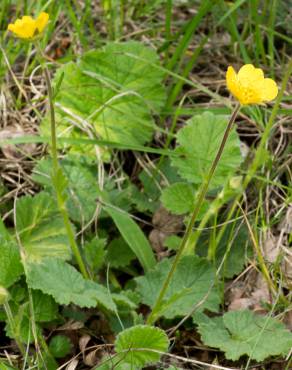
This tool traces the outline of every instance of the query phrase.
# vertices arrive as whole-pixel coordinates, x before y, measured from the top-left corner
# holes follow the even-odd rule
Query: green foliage
[[[249,257],[252,257],[252,250],[249,244],[249,238],[246,226],[238,223],[228,224],[220,241],[216,244],[216,248],[214,261],[217,268],[223,263],[223,265],[220,271],[220,275],[227,278],[231,278],[242,271]],[[212,239],[210,232],[205,232],[200,238],[198,243],[197,253],[200,255],[206,256],[209,244]]]
[[[7,235],[5,230],[2,234],[0,228],[0,244],[1,248],[0,259],[0,286],[7,288],[11,286],[20,276],[23,272],[22,265],[20,259],[20,254],[17,246],[15,242]]]
[[[221,317],[210,319],[206,319],[199,323],[199,331],[203,341],[206,345],[218,348],[225,352],[226,359],[237,360],[243,355],[248,355],[249,357],[258,361],[262,361],[269,356],[286,355],[292,347],[292,335],[289,331],[285,329],[284,325],[275,319],[270,317],[265,317],[254,314],[250,311],[244,310],[242,311],[233,311],[226,313]]]
[[[178,175],[176,169],[172,167],[170,161],[168,157],[165,157],[161,162],[159,168],[153,169],[149,174],[149,171],[142,170],[138,176],[143,188],[143,192],[140,194],[144,196],[144,204],[147,203],[147,208],[152,212],[159,208],[160,202],[159,203],[160,193],[160,186],[162,186],[166,183],[172,184],[181,181],[181,179]]]
[[[151,352],[151,350],[163,352],[167,351],[169,344],[168,338],[164,331],[156,327],[142,325],[138,325],[125,330],[118,335],[115,344],[115,350],[120,356],[119,358],[121,362],[130,364],[136,369],[140,369],[145,365],[158,362],[161,356],[159,353]]]
[[[165,100],[164,88],[161,82],[164,76],[160,69],[155,67],[159,62],[155,52],[141,43],[140,42],[109,43],[102,49],[90,51],[84,54],[77,63],[68,63],[58,70],[54,79],[55,85],[59,80],[61,75],[64,74],[62,84],[56,99],[57,116],[59,132],[62,132],[62,136],[80,136],[84,132],[91,130],[103,139],[132,145],[137,144],[142,144],[149,141],[154,131],[154,122],[151,116],[151,111],[159,111]],[[48,122],[44,121],[44,130],[48,131]]]
[[[8,291],[4,287],[0,285],[0,307],[9,299],[9,295]],[[1,319],[1,314],[0,316],[0,321]]]
[[[182,182],[178,182],[180,183],[175,183],[164,189],[163,188],[161,199],[163,206],[172,213],[177,215],[190,214],[193,210],[196,203],[197,197],[194,186],[190,184]],[[197,220],[201,220],[203,216],[210,207],[210,203],[208,200],[204,200],[204,201],[197,217]]]
[[[56,335],[50,340],[49,347],[50,353],[56,358],[62,358],[66,356],[70,353],[72,348],[72,344],[70,340],[67,336],[63,335]]]
[[[88,266],[90,267],[91,271],[96,272],[101,268],[105,260],[105,249],[106,239],[102,239],[94,238],[92,240],[84,245],[84,253],[86,260]]]
[[[146,271],[152,268],[155,264],[155,260],[153,252],[151,246],[143,233],[139,227],[133,219],[126,213],[122,211],[117,210],[111,207],[104,207],[105,210],[112,218],[120,232],[123,237],[137,257],[144,269]]]
[[[11,327],[12,323],[6,320],[6,325],[5,327],[6,333],[9,337],[14,338],[16,333],[23,343],[31,343],[35,340],[33,334],[34,332],[33,325],[39,335],[40,333],[40,324],[53,321],[57,318],[58,306],[51,296],[44,294],[38,290],[30,290],[31,298],[31,305],[28,297],[28,293],[18,295],[20,286],[18,288],[18,292],[12,289],[11,296],[12,300],[9,303],[13,316],[14,322]]]
[[[28,306],[28,302],[24,305],[19,306],[14,310],[13,317],[13,322],[6,321],[5,329],[6,335],[12,339],[16,337],[20,339],[24,343],[34,343],[34,333],[36,333],[38,337],[41,333],[40,327],[37,323],[32,321],[31,314],[29,317],[27,314]]]
[[[163,190],[161,198],[162,203],[164,207],[173,213],[178,215],[187,213],[191,212],[194,206],[194,189],[192,185],[185,183],[174,183],[168,187]]]
[[[33,197],[29,196],[25,196],[18,199],[16,203],[16,229],[22,245],[25,250],[28,259],[37,261],[49,256],[52,256],[64,259],[69,259],[71,254],[66,232],[61,215],[59,213],[53,197],[49,194],[45,192],[41,192]]]
[[[108,248],[107,259],[110,264],[110,267],[119,268],[128,266],[130,263],[135,257],[135,255],[128,245],[122,238],[117,238],[119,239],[114,239],[108,246]]]
[[[186,256],[182,258],[164,300],[153,316],[166,331],[195,308],[195,312],[176,333],[177,338],[184,336],[185,330],[194,332],[197,322],[204,343],[226,353],[220,355],[221,365],[232,367],[227,359],[238,360],[237,367],[245,367],[243,356],[249,357],[246,367],[271,368],[274,364],[263,359],[277,355],[278,366],[290,367],[278,357],[287,355],[291,346],[291,335],[277,319],[254,315],[248,311],[225,313],[223,282],[236,277],[249,263],[249,239],[244,220],[238,217],[236,203],[230,204],[237,196],[239,202],[247,195],[251,220],[256,240],[260,240],[263,227],[281,231],[284,241],[292,241],[287,218],[291,192],[289,185],[290,174],[286,159],[289,154],[289,132],[284,130],[280,150],[275,152],[276,145],[267,145],[267,141],[276,142],[275,117],[286,127],[291,116],[289,89],[287,83],[291,69],[286,62],[292,40],[289,34],[289,1],[138,0],[124,1],[39,1],[2,0],[0,8],[0,30],[7,30],[8,14],[11,22],[23,14],[37,16],[41,8],[50,14],[50,21],[40,41],[46,60],[52,58],[53,92],[56,115],[59,169],[53,174],[50,159],[37,160],[51,150],[48,93],[35,44],[28,45],[4,34],[0,52],[1,104],[0,154],[3,170],[0,181],[0,328],[5,326],[0,348],[9,347],[9,360],[0,359],[0,370],[11,370],[15,367],[53,370],[66,366],[64,356],[72,354],[71,334],[56,335],[56,328],[71,319],[85,325],[76,335],[85,332],[114,341],[113,336],[119,334],[114,347],[101,353],[96,370],[139,370],[160,360],[160,353],[168,350],[168,338],[161,329],[143,325],[169,271],[176,251],[181,242],[200,187],[209,170],[230,116],[231,101],[225,87],[219,84],[227,65],[210,66],[219,54],[238,68],[241,60],[264,66],[267,76],[275,79],[282,91],[272,104],[241,107],[239,133],[250,148],[243,167],[244,182],[237,178],[241,162],[238,134],[233,129],[199,215],[192,234],[186,245]],[[77,244],[91,279],[85,280],[77,270],[76,256],[72,259],[64,223],[60,214],[61,202],[67,210]],[[268,309],[282,319],[289,308],[284,301],[289,298],[288,285],[279,284],[279,303],[276,299]],[[268,265],[274,283],[289,281],[279,255],[277,261]],[[277,211],[267,220],[265,209],[271,185],[279,194]],[[31,183],[30,167],[37,162],[32,178],[45,192],[17,199],[22,194],[34,194],[39,191]],[[161,217],[161,203],[170,212],[184,217]],[[26,137],[26,125],[29,120],[33,122],[34,137]],[[175,370],[176,366],[164,362],[151,367]],[[255,135],[247,135],[251,131],[242,125],[244,120],[255,129]],[[57,208],[56,188],[64,195]],[[99,3],[100,14],[93,11],[93,3]],[[39,135],[35,131],[38,121],[42,121]],[[216,362],[216,350],[207,362]],[[197,114],[182,127],[182,123],[193,114]],[[213,45],[202,58],[206,45]],[[248,364],[254,359],[262,363]],[[244,188],[249,180],[251,188]]]
[[[98,305],[107,310],[111,311],[115,311],[115,306],[105,287],[92,281],[85,280],[79,272],[72,266],[60,259],[48,257],[43,259],[41,263],[29,263],[27,266],[27,282],[30,287],[34,289],[38,289],[47,294],[52,295],[56,302],[66,305],[73,303],[81,307],[94,307]]]
[[[96,209],[98,196],[100,192],[97,182],[97,178],[94,174],[93,169],[83,157],[69,156],[61,161],[64,176],[65,176],[68,182],[66,187],[67,189],[67,206],[69,213],[71,219],[76,222],[87,222],[91,220]],[[44,188],[52,193],[54,192],[50,178],[50,174],[52,169],[52,163],[51,159],[43,159],[34,167],[33,180],[46,187]]]
[[[219,294],[216,288],[211,286],[215,283],[215,270],[207,260],[194,256],[185,256],[180,261],[174,274],[173,278],[165,295],[164,301],[159,309],[158,316],[163,316],[170,319],[179,316],[183,316],[189,313],[195,305],[200,303],[203,299],[203,303],[198,308],[198,310],[208,309],[212,311],[217,311],[220,301]],[[136,278],[137,286],[137,291],[141,294],[143,303],[152,308],[157,298],[163,283],[171,266],[171,260],[165,259],[156,265],[154,269],[148,272],[145,276]]]
[[[164,246],[168,248],[169,249],[173,250],[177,250],[179,247],[181,243],[182,239],[179,237],[175,235],[170,235],[170,236],[166,238],[164,242]]]
[[[195,184],[200,184],[204,181],[210,167],[218,149],[226,127],[228,118],[225,116],[215,115],[209,112],[206,112],[201,115],[196,115],[187,122],[187,125],[180,130],[177,135],[177,146],[174,153],[177,155],[172,157],[172,163],[177,169],[181,177]],[[239,138],[234,128],[228,139],[220,161],[210,184],[209,190],[223,186],[227,179],[234,174],[242,160],[239,147]]]
[[[17,370],[17,369],[11,366],[5,361],[0,360],[0,366],[1,370]]]
[[[57,317],[58,310],[58,306],[57,304],[50,295],[44,294],[39,290],[31,290],[33,306],[32,308],[33,310],[34,319],[38,322],[49,322],[55,320]]]

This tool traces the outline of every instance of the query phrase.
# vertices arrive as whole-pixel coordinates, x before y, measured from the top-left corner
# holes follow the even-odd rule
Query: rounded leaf
[[[116,352],[121,355],[121,362],[130,363],[135,368],[139,368],[151,363],[157,363],[162,355],[154,351],[166,352],[168,348],[169,342],[168,338],[165,332],[159,328],[145,325],[138,325],[125,330],[119,334],[116,340],[115,347]]]

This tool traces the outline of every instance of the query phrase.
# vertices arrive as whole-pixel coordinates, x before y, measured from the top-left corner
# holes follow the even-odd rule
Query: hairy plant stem
[[[87,271],[81,255],[77,244],[75,240],[75,236],[69,217],[62,191],[59,186],[57,186],[58,177],[62,175],[61,168],[58,163],[57,150],[56,125],[54,103],[54,98],[48,69],[46,65],[43,61],[44,57],[42,50],[38,42],[36,45],[38,53],[39,53],[41,66],[44,73],[48,92],[48,96],[50,112],[51,132],[51,145],[52,167],[52,182],[55,189],[58,207],[63,219],[64,224],[69,242],[72,252],[74,255],[77,263],[79,267],[80,271],[85,279],[89,279],[89,275]]]
[[[17,345],[23,357],[24,359],[25,357],[25,349],[21,340],[17,332],[15,322],[10,306],[8,302],[6,301],[3,305],[7,318],[9,324],[14,338]]]
[[[221,142],[214,160],[210,169],[204,181],[198,194],[198,198],[196,203],[190,220],[187,226],[187,228],[176,255],[173,262],[170,270],[167,276],[159,293],[158,297],[150,314],[147,319],[147,324],[151,325],[155,322],[157,318],[157,314],[175,271],[177,267],[179,261],[185,249],[192,234],[192,231],[198,215],[206,195],[210,183],[217,166],[219,162],[232,127],[236,117],[240,109],[240,105],[238,104],[233,112],[227,125]]]

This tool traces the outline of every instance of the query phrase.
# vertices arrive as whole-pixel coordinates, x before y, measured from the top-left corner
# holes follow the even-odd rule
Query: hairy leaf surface
[[[269,356],[282,355],[286,355],[292,347],[292,335],[289,331],[285,329],[284,325],[275,319],[270,317],[265,317],[257,315],[247,310],[241,311],[233,311],[225,313],[222,317],[204,320],[199,325],[199,331],[205,344],[209,346],[219,348],[225,352],[226,358],[233,360],[237,360],[243,355],[247,355],[258,361],[262,361]]]
[[[178,170],[180,176],[189,181],[196,184],[201,184],[205,179],[215,157],[224,133],[228,120],[228,116],[216,115],[206,112],[201,115],[196,115],[187,122],[187,125],[180,130],[177,135],[177,147],[174,152],[179,156],[172,156],[172,163]],[[211,182],[209,189],[218,187],[222,187],[227,180],[236,170],[242,161],[239,145],[239,139],[235,129],[233,129],[230,134],[226,144],[221,158]]]
[[[156,327],[142,325],[138,325],[125,330],[118,335],[115,344],[115,349],[117,353],[121,354],[120,358],[122,362],[131,364],[135,369],[139,369],[148,364],[158,362],[161,356],[159,353],[151,352],[151,350],[154,350],[162,352],[166,352],[169,345],[168,337],[164,331]]]
[[[128,144],[142,144],[149,141],[154,131],[154,121],[150,113],[159,111],[165,100],[165,92],[162,83],[164,73],[158,68],[159,62],[158,57],[155,51],[138,42],[108,43],[104,48],[90,51],[84,54],[77,63],[71,62],[58,69],[54,81],[56,85],[63,73],[64,76],[61,87],[56,99],[56,104],[59,133],[63,136],[79,136],[91,132],[106,140]],[[44,121],[45,126],[48,131],[48,122]]]
[[[64,259],[69,259],[71,254],[66,232],[61,215],[58,211],[54,200],[52,196],[45,192],[41,192],[33,197],[29,196],[25,196],[18,199],[16,205],[16,226],[17,232],[27,256],[31,260],[39,260],[48,256],[52,256]]]
[[[218,291],[213,286],[215,279],[215,270],[207,260],[194,256],[186,256],[181,259],[173,276],[161,307],[157,316],[163,316],[167,318],[173,318],[177,316],[183,316],[189,313],[193,307],[201,302],[199,310],[206,308],[212,311],[216,311],[220,301]],[[171,265],[170,259],[165,259],[157,265],[154,269],[148,272],[145,276],[136,278],[137,286],[137,290],[142,296],[143,303],[153,307]]]
[[[21,263],[19,249],[15,242],[9,237],[3,234],[0,229],[0,286],[7,288],[11,286],[20,276],[23,272],[23,268]]]
[[[66,305],[73,303],[81,307],[94,307],[98,305],[108,310],[113,311],[115,306],[106,288],[101,285],[89,280],[85,280],[79,272],[72,266],[60,259],[47,257],[40,263],[30,263],[27,267],[27,282],[30,287],[34,289],[38,289],[45,293],[53,296],[53,297],[58,303]]]

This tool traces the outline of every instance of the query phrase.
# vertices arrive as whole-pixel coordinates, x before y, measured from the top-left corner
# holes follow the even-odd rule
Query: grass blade
[[[133,219],[126,213],[118,210],[109,206],[105,206],[104,209],[111,217],[119,230],[121,234],[132,250],[134,252],[145,271],[147,271],[154,267],[156,263],[153,251],[150,244],[145,236],[139,227]]]

